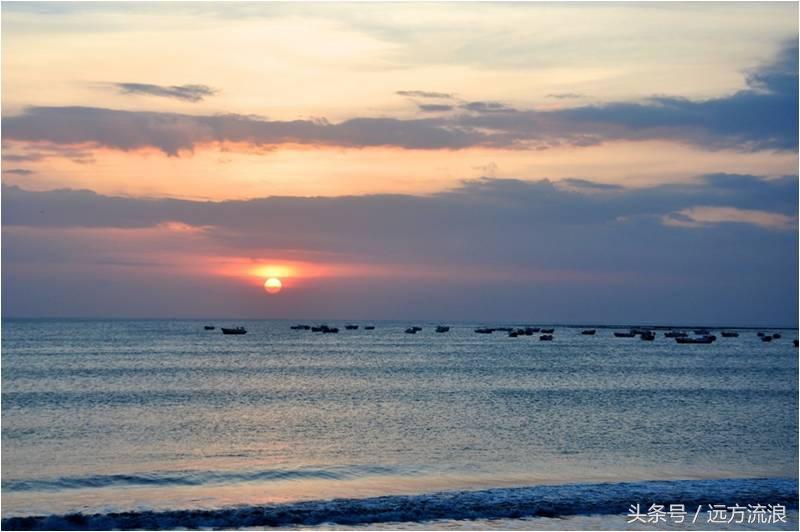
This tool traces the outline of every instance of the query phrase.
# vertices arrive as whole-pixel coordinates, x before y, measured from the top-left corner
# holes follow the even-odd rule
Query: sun
[[[282,287],[282,283],[281,280],[275,277],[270,277],[264,282],[264,287],[267,292],[271,294],[275,294],[281,291]]]

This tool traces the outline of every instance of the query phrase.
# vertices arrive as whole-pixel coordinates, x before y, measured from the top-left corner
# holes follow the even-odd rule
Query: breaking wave
[[[145,510],[115,513],[91,514],[47,515],[5,518],[1,521],[3,530],[64,530],[214,528],[312,526],[325,523],[347,525],[393,522],[420,522],[438,520],[501,519],[533,517],[554,517],[595,514],[626,514],[631,504],[664,504],[681,503],[689,507],[705,504],[781,504],[789,508],[798,508],[798,480],[789,478],[759,479],[690,480],[556,485],[493,489],[476,491],[452,491],[417,495],[387,496],[359,499],[314,500],[284,504],[243,506],[225,508],[154,511]]]

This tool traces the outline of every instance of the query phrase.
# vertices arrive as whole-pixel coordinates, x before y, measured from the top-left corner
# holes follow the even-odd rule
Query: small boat
[[[771,335],[765,335],[761,337],[762,342],[771,342],[773,338],[772,337]]]
[[[512,328],[508,327],[499,327],[494,330],[505,332],[509,332],[513,330]]]
[[[529,336],[534,335],[532,334],[536,333],[540,332],[540,328],[528,327],[526,327],[525,330],[525,334]]]
[[[762,337],[766,335],[765,334],[764,332],[758,332],[757,335],[758,337]]]
[[[734,331],[721,331],[722,338],[723,337],[738,337],[739,335],[739,333]]]
[[[717,339],[713,336],[702,336],[694,338],[686,337],[679,337],[675,338],[676,342],[680,344],[710,344]]]
[[[637,328],[633,328],[629,330],[629,332],[634,334],[635,335],[647,334],[651,334],[651,331],[648,329]]]
[[[698,329],[693,331],[696,335],[700,335],[704,336],[709,334],[709,330],[705,329]]]
[[[415,327],[410,327],[404,330],[406,331],[403,331],[407,334],[416,334],[417,332],[417,328]]]
[[[241,326],[237,326],[239,327],[228,328],[222,327],[221,329],[223,334],[228,335],[242,335],[247,333],[246,329]]]
[[[648,341],[653,341],[655,338],[655,334],[651,332],[647,331],[649,332],[643,333],[640,336],[641,340]]]
[[[449,326],[437,326],[436,328],[436,332],[439,333],[444,333],[449,332],[450,328]]]
[[[360,327],[357,325],[347,324],[349,325],[345,325],[345,329],[348,330],[356,330]]]
[[[207,330],[214,330],[215,328],[215,326],[206,325],[205,327],[204,325],[204,329]]]
[[[794,339],[793,342],[794,347],[798,347],[800,344],[798,339]]]
[[[324,333],[338,333],[339,331],[339,329],[335,327],[326,327],[321,331]]]
[[[368,325],[363,327],[365,328],[363,329],[368,330],[374,330],[375,328],[375,326],[373,325]]]
[[[322,332],[326,326],[315,326],[311,327],[311,329],[312,332]]]
[[[519,335],[517,331],[510,331],[509,333],[508,331],[508,336],[514,338],[518,337]]]
[[[551,334],[554,332],[554,328],[543,328],[539,331],[545,334]]]
[[[664,333],[664,336],[668,338],[681,338],[689,336],[686,332],[673,330],[668,332]]]
[[[543,334],[545,335],[541,335],[539,338],[540,341],[552,341],[553,339],[553,335],[549,334]]]
[[[595,335],[596,331],[595,329],[585,329],[587,330],[582,330],[581,333],[583,335]]]
[[[478,328],[474,330],[475,333],[480,334],[489,334],[493,333],[494,329],[488,328]]]
[[[772,334],[772,338],[775,339],[779,339],[781,338],[781,334],[777,333],[773,333],[775,334]]]
[[[307,325],[293,325],[295,326],[291,326],[290,329],[295,330],[309,330],[311,327]]]
[[[632,338],[637,335],[636,334],[632,332],[614,332],[614,336],[618,338]]]

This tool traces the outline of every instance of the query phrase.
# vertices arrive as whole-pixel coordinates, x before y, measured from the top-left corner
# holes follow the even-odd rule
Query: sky
[[[2,7],[2,316],[315,318],[501,321],[614,324],[639,323],[797,326],[798,314],[798,7],[796,3],[118,3],[14,3]],[[262,288],[267,277],[279,277],[284,287],[276,294]]]

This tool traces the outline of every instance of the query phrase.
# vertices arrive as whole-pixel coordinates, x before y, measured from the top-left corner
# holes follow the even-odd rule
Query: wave
[[[228,390],[138,390],[116,391],[36,391],[2,392],[3,409],[36,409],[45,407],[55,409],[89,408],[152,405],[215,405],[226,404],[263,405],[299,401],[342,401],[351,399],[352,390],[337,391],[330,389],[319,391],[301,389],[278,391],[266,391],[258,389],[232,389]],[[695,389],[691,387],[662,387],[610,388],[602,386],[587,387],[549,388],[505,388],[487,391],[491,395],[502,398],[527,398],[545,401],[558,401],[573,404],[584,404],[595,401],[599,396],[621,401],[638,401],[651,398],[655,392],[661,397],[684,397],[690,391],[709,399],[720,398],[735,398],[740,401],[758,401],[782,397],[789,402],[797,397],[797,388],[744,388],[740,387]],[[455,389],[428,391],[422,389],[404,390],[399,388],[390,390],[394,397],[421,399],[463,398],[464,394],[485,393],[472,386]],[[372,390],[369,394],[382,397],[389,393],[385,390]]]
[[[437,520],[504,519],[600,514],[626,514],[631,504],[662,504],[683,503],[687,508],[710,504],[782,504],[789,508],[798,508],[798,479],[784,478],[759,479],[690,480],[556,485],[493,489],[477,491],[455,491],[416,495],[388,496],[360,499],[315,500],[284,504],[243,506],[204,510],[137,511],[97,514],[47,515],[3,518],[2,525],[3,530],[69,530],[209,528],[225,528],[311,526],[322,524],[354,525],[387,522],[421,522]]]
[[[228,472],[216,471],[174,471],[137,474],[123,474],[62,477],[50,479],[2,480],[2,491],[55,491],[75,489],[134,486],[198,486],[203,485],[274,480],[323,479],[339,480],[377,475],[411,475],[420,471],[410,467],[400,468],[375,465],[346,465],[322,468],[274,469],[255,471]]]

